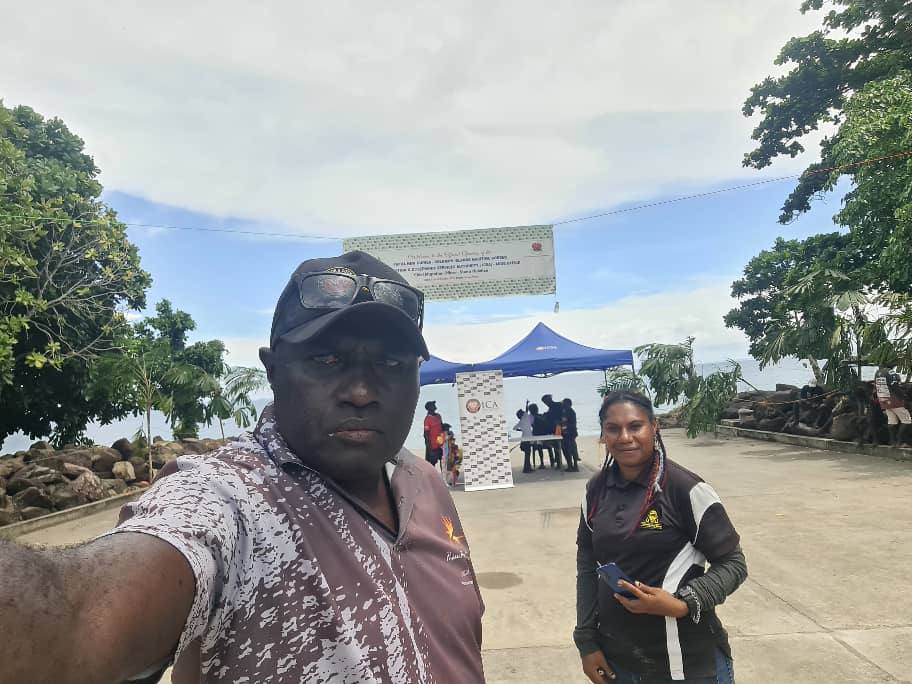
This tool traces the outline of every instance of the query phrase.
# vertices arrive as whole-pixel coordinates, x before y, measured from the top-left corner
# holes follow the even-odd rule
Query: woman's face
[[[655,419],[650,419],[648,413],[641,407],[631,402],[617,402],[609,407],[602,423],[601,438],[607,449],[622,470],[629,472],[637,472],[653,458],[657,426]]]

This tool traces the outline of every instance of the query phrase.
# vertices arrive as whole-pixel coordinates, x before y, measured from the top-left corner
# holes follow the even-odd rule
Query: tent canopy
[[[599,370],[626,365],[633,366],[633,354],[631,350],[604,350],[581,345],[558,334],[540,321],[528,335],[501,355],[488,361],[471,365],[470,369],[475,371],[490,370],[501,370],[504,377],[530,376],[545,377],[569,371]]]
[[[448,361],[432,355],[429,360],[422,363],[420,367],[420,385],[455,383],[456,379],[456,373],[468,371],[472,369],[471,364],[456,363]]]

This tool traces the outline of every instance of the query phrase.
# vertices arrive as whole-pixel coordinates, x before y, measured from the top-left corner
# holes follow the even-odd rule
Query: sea
[[[587,371],[561,374],[546,378],[507,378],[504,382],[504,402],[503,409],[508,431],[516,424],[515,411],[534,401],[544,410],[540,398],[549,393],[556,399],[571,398],[577,415],[580,435],[597,435],[599,430],[597,414],[600,406],[600,398],[597,389],[604,379],[602,371]],[[751,385],[761,389],[774,389],[777,384],[803,385],[813,376],[803,361],[791,359],[760,369],[758,362],[752,359],[739,359],[743,376],[749,384],[739,385],[739,390],[749,390]],[[459,425],[456,389],[454,385],[435,385],[422,388],[406,447],[423,453],[423,430],[424,404],[433,399],[444,421],[452,425],[458,441]],[[88,426],[86,434],[96,444],[108,446],[121,437],[132,438],[142,428],[142,418],[137,416],[105,425],[94,423]],[[34,440],[24,434],[10,435],[0,447],[0,453],[10,453],[27,448]],[[170,428],[164,415],[154,411],[152,419],[152,433],[170,440]],[[727,362],[698,364],[697,371],[704,375],[728,366]],[[202,427],[199,436],[217,438],[222,435],[218,424]],[[224,425],[225,436],[237,435],[245,430],[228,421]],[[269,396],[256,397],[254,404],[260,409],[269,402]],[[674,406],[656,407],[659,413],[669,410]]]

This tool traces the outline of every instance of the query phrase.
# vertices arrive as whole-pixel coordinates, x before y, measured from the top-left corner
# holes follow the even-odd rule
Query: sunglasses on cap
[[[330,271],[303,274],[297,281],[301,305],[307,309],[340,309],[362,301],[375,301],[395,307],[407,315],[420,330],[423,325],[424,296],[421,291],[402,282],[365,275],[359,275]]]

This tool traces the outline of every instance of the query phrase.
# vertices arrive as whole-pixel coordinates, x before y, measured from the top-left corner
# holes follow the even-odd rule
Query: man
[[[577,417],[570,398],[565,398],[562,402],[562,447],[567,463],[566,472],[578,472],[579,455],[576,440],[578,436]]]
[[[545,394],[541,399],[543,404],[547,406],[547,410],[542,417],[547,427],[547,434],[555,435],[558,434],[558,426],[561,426],[563,415],[563,408],[561,404],[554,401],[551,394]],[[549,452],[549,457],[552,468],[561,469],[561,442],[557,440],[545,442],[545,445]]]
[[[818,382],[816,378],[812,378],[799,390],[799,401],[793,403],[793,414],[794,424],[801,423],[802,411],[812,416],[813,420],[804,421],[809,424],[816,423],[817,413],[814,404],[814,400],[819,399],[824,393],[823,388],[818,386]]]
[[[899,376],[888,367],[880,366],[874,377],[874,394],[879,405],[886,415],[891,446],[899,446],[903,440],[901,430],[912,422],[912,417],[907,409],[899,388],[900,380]]]
[[[354,252],[335,258],[306,261],[293,273],[276,306],[269,347],[259,350],[275,396],[253,433],[209,455],[179,458],[139,501],[126,507],[123,523],[113,532],[74,550],[39,552],[0,541],[0,627],[5,655],[0,661],[0,681],[106,683],[156,676],[169,660],[176,659],[172,682],[483,682],[480,653],[482,602],[457,512],[443,482],[431,466],[402,449],[419,395],[418,357],[429,358],[421,332],[424,298],[393,270],[364,253]]]
[[[442,417],[437,413],[437,409],[435,401],[429,401],[424,405],[427,412],[424,422],[425,458],[431,465],[435,465],[442,459],[443,449],[443,445],[445,438],[444,434]]]

